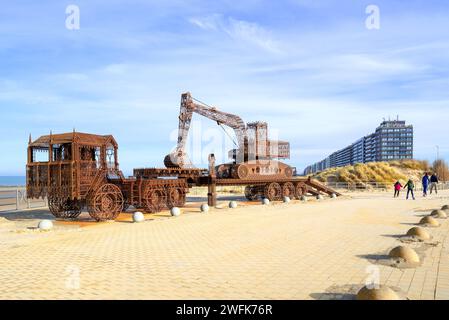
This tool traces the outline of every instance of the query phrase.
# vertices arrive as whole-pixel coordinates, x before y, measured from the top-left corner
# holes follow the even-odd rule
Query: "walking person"
[[[408,200],[411,193],[413,200],[415,200],[414,191],[415,186],[412,180],[410,178],[409,180],[403,188],[407,188],[407,195],[406,200]]]
[[[427,172],[426,172],[423,177],[422,179],[423,193],[423,197],[427,197],[427,193],[430,181],[429,177]]]
[[[401,190],[403,186],[402,185],[398,180],[394,185],[395,192],[394,193],[394,198],[399,197],[400,195],[400,190]]]
[[[436,173],[433,173],[430,179],[430,193],[431,195],[434,189],[435,191],[435,193],[438,194],[438,191],[437,186],[439,182],[438,177]]]

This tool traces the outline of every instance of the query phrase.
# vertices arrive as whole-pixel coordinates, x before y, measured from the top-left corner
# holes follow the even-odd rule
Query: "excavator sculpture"
[[[293,171],[291,167],[281,162],[273,159],[288,159],[290,156],[290,146],[288,142],[282,141],[274,141],[268,139],[268,127],[266,122],[254,122],[246,124],[239,116],[217,110],[217,108],[209,106],[195,99],[188,92],[181,95],[181,100],[179,122],[179,128],[177,144],[175,151],[165,157],[164,163],[167,168],[186,168],[192,166],[185,151],[186,142],[192,119],[193,113],[196,113],[217,122],[218,125],[224,125],[233,129],[236,137],[237,142],[234,142],[237,148],[229,151],[229,156],[232,162],[220,165],[216,167],[217,178],[227,178],[247,180],[255,179],[292,178]]]

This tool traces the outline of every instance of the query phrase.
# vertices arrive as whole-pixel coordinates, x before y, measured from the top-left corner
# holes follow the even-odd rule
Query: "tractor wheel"
[[[63,198],[56,195],[50,195],[48,198],[48,204],[50,212],[57,218],[64,219],[74,219],[78,217],[81,213],[82,206],[80,201],[76,200],[63,199]]]
[[[173,188],[169,190],[167,200],[167,207],[171,209],[171,208],[176,207],[181,207],[185,205],[185,194],[181,189],[177,188]]]
[[[279,183],[273,182],[267,185],[266,185],[264,194],[267,199],[271,201],[280,200],[281,200],[282,196],[282,189]]]
[[[284,197],[288,197],[291,199],[293,199],[295,196],[295,187],[292,182],[287,182],[283,184],[282,189],[282,194]]]
[[[97,221],[114,220],[121,213],[123,209],[124,201],[122,193],[119,187],[113,184],[104,184],[89,197],[87,203],[89,213],[91,217]]]
[[[145,191],[144,195],[144,199],[146,206],[146,210],[151,213],[153,213],[160,212],[164,206],[166,197],[164,193],[160,190],[155,190],[151,188],[149,188]]]

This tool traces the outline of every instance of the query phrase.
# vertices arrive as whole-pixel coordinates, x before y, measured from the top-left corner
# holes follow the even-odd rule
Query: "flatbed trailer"
[[[276,178],[260,175],[257,179],[221,178],[214,177],[213,170],[190,168],[170,168],[164,169],[154,168],[134,169],[134,176],[146,179],[153,179],[159,177],[168,177],[188,180],[189,187],[198,186],[207,186],[209,189],[209,204],[213,206],[216,202],[216,197],[215,186],[245,186],[245,195],[248,200],[254,200],[260,197],[268,198],[271,201],[281,200],[286,196],[298,199],[309,194],[316,196],[322,194],[341,196],[337,191],[315,180],[306,177]]]

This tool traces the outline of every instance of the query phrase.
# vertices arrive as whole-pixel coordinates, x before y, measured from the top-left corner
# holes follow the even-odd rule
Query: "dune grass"
[[[423,171],[429,171],[429,165],[427,161],[409,160],[404,160],[402,161],[380,162],[375,162],[363,164],[362,163],[338,168],[330,168],[313,176],[313,178],[317,179],[322,182],[336,182],[353,183],[353,184],[370,182],[373,183],[393,183],[396,181],[405,181],[410,178],[415,179],[421,175]]]

